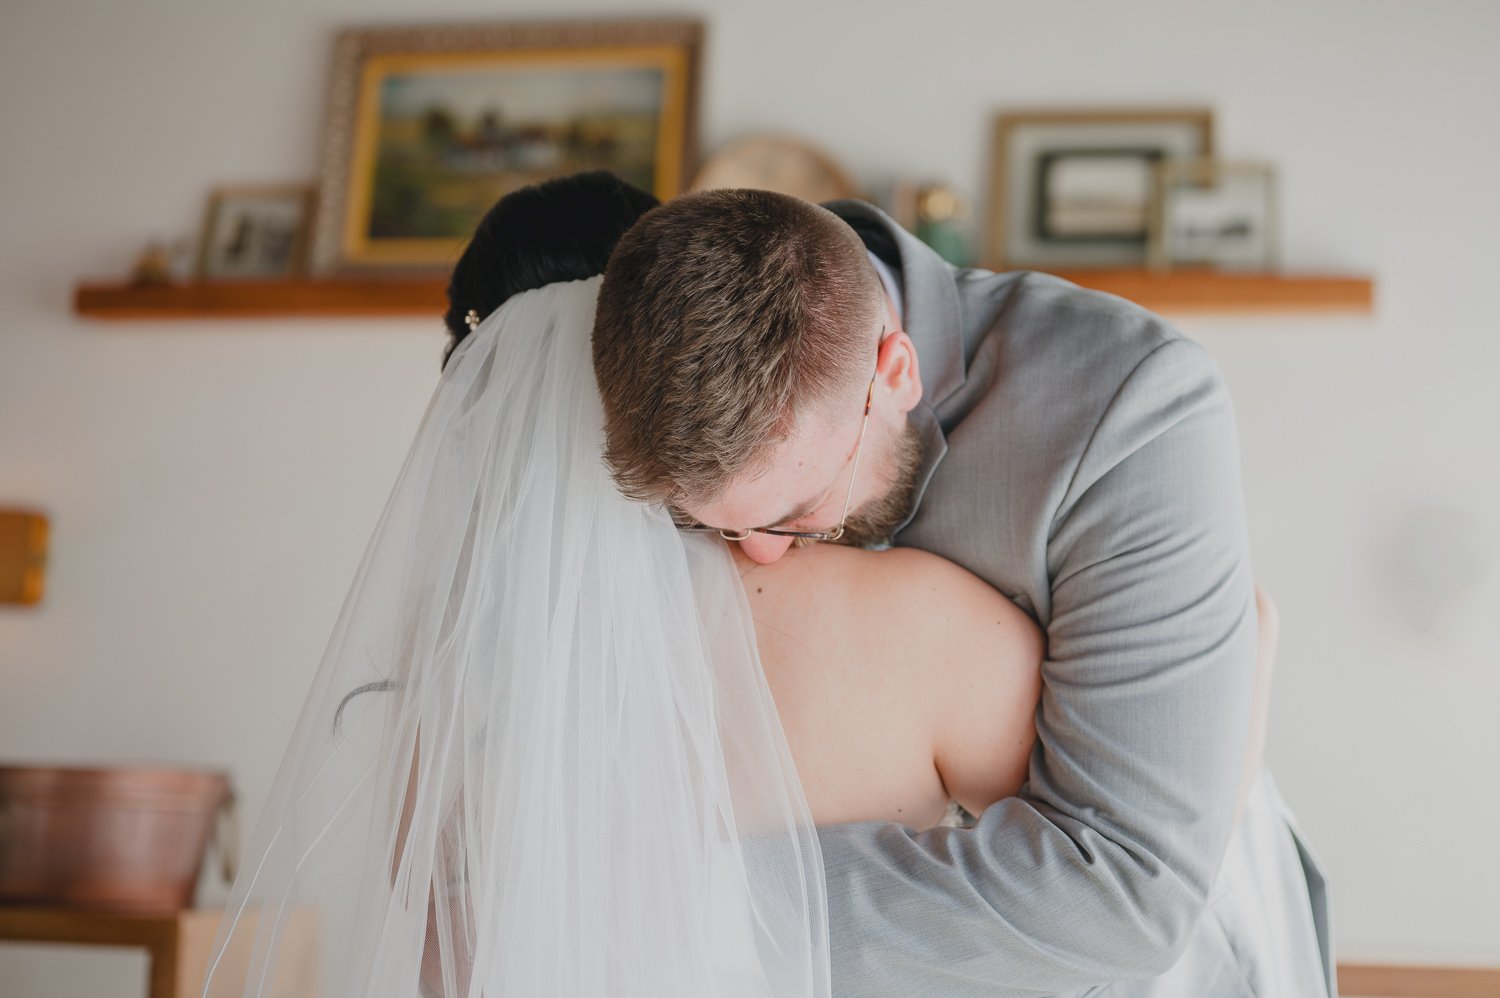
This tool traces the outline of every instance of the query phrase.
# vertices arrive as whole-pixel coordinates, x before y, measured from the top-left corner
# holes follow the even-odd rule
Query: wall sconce
[[[0,604],[37,604],[42,598],[49,524],[46,516],[32,511],[0,510]]]

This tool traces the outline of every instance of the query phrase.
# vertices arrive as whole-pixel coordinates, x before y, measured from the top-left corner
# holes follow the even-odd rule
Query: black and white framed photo
[[[196,274],[200,280],[265,279],[283,278],[303,272],[313,193],[311,185],[271,185],[219,188],[210,195],[198,252]]]
[[[1276,269],[1278,250],[1275,179],[1273,168],[1266,163],[1195,160],[1164,162],[1157,170],[1155,203],[1148,254],[1152,266],[1161,269],[1208,266],[1225,270],[1267,271]]]
[[[991,269],[1143,266],[1146,261],[1157,169],[1162,162],[1212,157],[1212,113],[1205,108],[1110,111],[1034,111],[1002,114],[995,121],[989,224],[986,233],[986,260]]]

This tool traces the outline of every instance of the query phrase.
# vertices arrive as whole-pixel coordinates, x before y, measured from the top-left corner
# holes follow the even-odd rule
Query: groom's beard
[[[909,516],[923,457],[920,436],[912,424],[908,423],[896,445],[894,473],[890,485],[884,493],[860,506],[848,516],[843,534],[837,543],[863,547],[877,546],[889,543],[894,532]]]

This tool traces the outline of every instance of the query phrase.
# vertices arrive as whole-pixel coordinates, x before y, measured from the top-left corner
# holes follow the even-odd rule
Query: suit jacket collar
[[[925,403],[935,409],[963,384],[965,377],[960,304],[952,266],[876,207],[858,200],[840,200],[823,205],[853,227],[869,249],[901,272],[905,293],[904,325],[918,352]]]
[[[901,272],[905,294],[903,323],[917,350],[924,398],[908,416],[922,440],[923,464],[919,471],[911,511],[896,530],[898,534],[914,516],[930,481],[948,448],[935,408],[962,386],[966,376],[961,324],[962,315],[953,267],[873,205],[857,200],[839,200],[823,205],[852,227],[871,251]]]

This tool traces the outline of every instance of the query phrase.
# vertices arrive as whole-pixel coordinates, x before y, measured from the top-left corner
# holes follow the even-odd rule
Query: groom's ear
[[[903,415],[911,411],[923,397],[916,347],[904,330],[898,329],[887,335],[880,346],[876,380],[877,395],[889,396],[891,404],[897,412]]]

